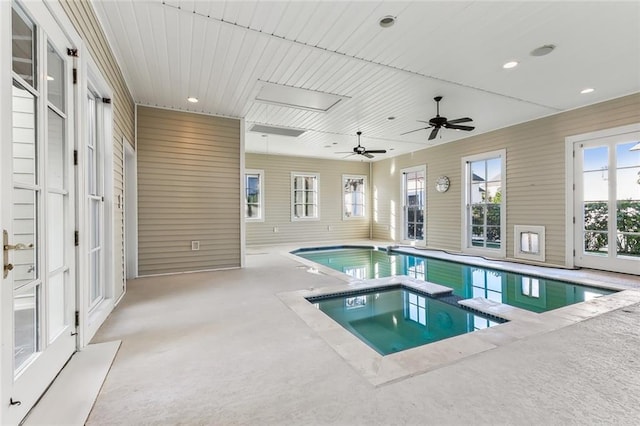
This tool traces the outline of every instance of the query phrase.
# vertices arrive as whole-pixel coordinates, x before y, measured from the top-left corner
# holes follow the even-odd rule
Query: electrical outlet
[[[273,227],[273,232],[276,233],[279,231],[278,227]]]
[[[191,241],[191,250],[194,251],[198,251],[200,248],[200,241]]]

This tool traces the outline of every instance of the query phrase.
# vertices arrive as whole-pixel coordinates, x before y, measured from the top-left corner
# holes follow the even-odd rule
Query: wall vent
[[[257,124],[254,124],[248,131],[255,132],[265,134],[270,134],[284,136],[297,137],[306,132],[305,130],[301,130],[281,127],[277,127]]]

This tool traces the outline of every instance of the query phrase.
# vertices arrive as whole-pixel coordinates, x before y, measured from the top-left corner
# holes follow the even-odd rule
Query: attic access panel
[[[261,82],[262,86],[256,96],[255,100],[259,102],[319,112],[326,112],[342,101],[348,99],[348,97],[327,93],[271,83]]]

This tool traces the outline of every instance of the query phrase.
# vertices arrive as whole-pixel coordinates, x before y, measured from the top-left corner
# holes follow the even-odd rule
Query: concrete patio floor
[[[345,279],[333,274],[311,273],[282,248],[248,250],[246,269],[141,278],[129,281],[126,296],[97,334],[93,343],[119,340],[123,342],[86,424],[122,424],[303,425],[478,424],[637,424],[640,414],[640,302],[640,290],[630,290],[625,303],[613,303],[610,311],[520,335],[513,332],[510,339],[478,352],[455,357],[456,346],[434,367],[388,381],[373,382],[366,376],[376,365],[361,369],[344,358],[344,351],[300,316],[281,296],[309,289],[347,286]],[[638,277],[593,272],[592,279],[611,281],[630,287],[640,287]],[[589,276],[588,270],[577,273]]]

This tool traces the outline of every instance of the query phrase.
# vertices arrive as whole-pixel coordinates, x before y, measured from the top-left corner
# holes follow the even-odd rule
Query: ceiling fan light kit
[[[417,121],[428,124],[428,126],[400,134],[404,135],[415,132],[432,128],[433,129],[430,133],[428,140],[434,140],[441,128],[468,131],[474,130],[475,126],[461,125],[463,123],[474,121],[470,118],[466,117],[450,120],[445,117],[439,115],[439,103],[443,97],[441,96],[437,96],[433,98],[436,103],[437,111],[436,116],[432,118],[427,122],[420,120]]]
[[[387,151],[383,149],[373,150],[367,150],[365,147],[361,146],[360,139],[362,132],[357,130],[358,145],[351,150],[354,152],[336,152],[339,154],[349,154],[347,157],[354,155],[362,155],[370,159],[374,158],[373,154],[383,154],[387,152]]]

